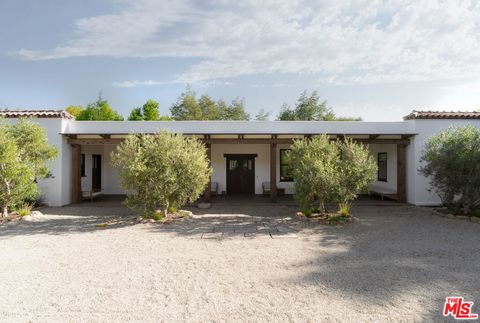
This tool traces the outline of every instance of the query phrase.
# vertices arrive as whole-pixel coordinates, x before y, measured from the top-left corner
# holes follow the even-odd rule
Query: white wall
[[[414,121],[415,130],[418,134],[410,145],[414,147],[414,156],[409,156],[409,163],[407,166],[408,177],[414,180],[414,184],[407,186],[414,191],[413,200],[409,193],[409,198],[408,202],[417,205],[437,205],[441,202],[438,196],[433,192],[429,192],[428,190],[430,186],[429,179],[420,174],[418,171],[421,165],[420,160],[423,148],[425,143],[429,137],[442,131],[450,126],[461,126],[469,124],[480,128],[480,120],[460,120],[453,119],[439,120],[440,119],[432,120],[428,119],[424,120],[417,120]]]
[[[375,181],[372,186],[384,189],[395,192],[397,191],[397,146],[394,144],[373,144],[369,146],[370,152],[377,162],[378,158],[378,153],[387,153],[387,182],[379,181]]]
[[[104,165],[105,182],[104,191],[105,194],[125,194],[125,190],[121,187],[119,178],[118,173],[118,169],[111,166],[111,153],[116,149],[116,145],[106,145],[104,148],[104,155],[102,158],[102,162]]]
[[[452,125],[460,125],[471,124],[480,128],[480,120],[440,120],[416,120],[404,121],[404,129],[418,133],[411,140],[411,144],[407,146],[407,201],[412,204],[423,205],[435,205],[441,203],[437,195],[429,191],[429,180],[418,173],[421,153],[427,138]],[[39,186],[42,191],[43,199],[46,204],[53,206],[65,205],[71,203],[71,149],[65,137],[60,133],[66,133],[71,125],[76,122],[63,119],[38,118],[32,120],[46,129],[47,136],[49,143],[57,147],[59,153],[58,157],[52,164],[51,170],[53,177],[39,181]],[[262,194],[261,183],[270,181],[269,159],[270,149],[269,145],[248,145],[244,144],[226,145],[220,145],[212,144],[212,165],[214,169],[212,180],[219,183],[219,192],[226,189],[226,159],[222,156],[226,153],[231,154],[257,154],[258,156],[255,160],[255,194]],[[90,177],[82,178],[82,188],[91,187],[91,154],[97,153],[102,155],[102,188],[105,194],[123,194],[124,190],[120,188],[117,170],[110,166],[110,153],[116,147],[112,145],[104,146],[82,146],[82,151],[86,153],[86,170]],[[371,145],[370,150],[376,156],[377,152],[384,151],[388,153],[388,183],[378,182],[375,184],[389,189],[396,190],[396,145]],[[280,158],[279,153],[280,149],[288,148],[288,145],[277,145],[277,186],[286,189],[286,194],[294,193],[294,183],[280,182]],[[16,119],[7,119],[8,122],[16,122]],[[90,124],[84,123],[82,127]],[[114,125],[120,126],[121,122]],[[376,126],[383,125],[379,122]],[[374,128],[370,132],[376,132]]]
[[[51,167],[51,177],[38,181],[38,186],[41,191],[41,198],[43,203],[50,206],[60,206],[70,203],[70,172],[65,169],[70,170],[71,161],[69,157],[71,156],[69,148],[66,141],[60,133],[62,133],[65,127],[64,120],[59,118],[33,118],[28,120],[35,123],[36,123],[45,128],[48,142],[57,148],[58,152],[58,156],[54,161],[50,163]],[[14,123],[18,121],[18,119],[13,118],[11,119],[6,119],[6,122]]]
[[[81,178],[82,190],[87,191],[91,190],[92,184],[92,155],[94,154],[102,156],[101,165],[102,181],[101,185],[102,193],[109,195],[125,194],[124,189],[120,186],[120,182],[117,169],[111,166],[111,152],[117,147],[114,145],[96,145],[88,146],[82,146],[82,154],[85,154],[85,176]]]
[[[220,193],[227,190],[226,185],[226,159],[223,154],[255,154],[259,155],[255,159],[255,194],[262,194],[262,182],[270,182],[270,145],[264,144],[255,144],[251,145],[245,144],[234,144],[230,145],[226,144],[211,144],[211,160],[213,171],[212,178],[212,182],[217,182],[219,186],[218,191]]]

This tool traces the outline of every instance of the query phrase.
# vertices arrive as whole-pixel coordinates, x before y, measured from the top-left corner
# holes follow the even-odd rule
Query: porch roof
[[[306,135],[310,134],[353,135],[415,135],[414,126],[410,121],[392,122],[370,122],[328,121],[121,121],[69,121],[61,134],[70,135],[125,135],[131,133],[153,133],[163,130],[169,130],[176,133],[188,134],[235,135],[240,134],[251,135]]]

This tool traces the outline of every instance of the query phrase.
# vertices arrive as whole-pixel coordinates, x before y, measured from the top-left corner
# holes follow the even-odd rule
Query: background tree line
[[[251,116],[245,111],[244,99],[236,98],[228,104],[222,99],[215,100],[206,93],[197,98],[196,93],[188,87],[178,98],[176,102],[170,107],[170,115],[161,115],[159,102],[150,99],[149,98],[143,106],[134,108],[130,113],[128,120],[132,121],[187,120],[252,120]],[[309,93],[304,90],[293,107],[285,103],[281,107],[276,119],[282,121],[361,121],[361,118],[337,117],[332,108],[327,105],[327,101],[322,101],[316,91]],[[100,94],[95,102],[90,103],[84,108],[81,106],[70,106],[66,108],[67,112],[75,116],[76,120],[104,120],[123,121],[124,119],[118,112],[111,108],[108,102]],[[253,119],[258,121],[269,120],[270,112],[261,109]]]

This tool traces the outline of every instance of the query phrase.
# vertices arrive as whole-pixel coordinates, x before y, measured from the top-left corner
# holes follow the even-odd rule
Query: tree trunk
[[[2,217],[7,217],[8,215],[8,210],[7,205],[4,205],[2,211]]]
[[[164,217],[165,219],[169,219],[168,208],[169,208],[169,204],[167,201],[165,208],[164,206],[163,214],[164,212]]]
[[[326,213],[325,212],[325,204],[323,200],[321,200],[319,204],[319,212],[322,214]]]

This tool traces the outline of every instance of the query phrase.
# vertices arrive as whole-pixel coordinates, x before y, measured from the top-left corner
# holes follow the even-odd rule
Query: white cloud
[[[381,1],[338,1],[334,0],[312,1],[297,0],[287,1],[228,1],[216,2],[174,1],[138,0],[120,12],[82,19],[76,22],[76,31],[71,41],[49,50],[20,49],[17,54],[26,59],[35,60],[64,58],[75,56],[149,57],[197,57],[201,60],[179,75],[175,81],[182,83],[202,82],[255,74],[292,73],[316,74],[321,82],[348,84],[431,80],[474,79],[480,77],[480,5],[478,1],[439,0]],[[155,81],[133,81],[116,84],[122,86],[155,85]]]
[[[132,81],[128,81],[114,82],[111,86],[118,87],[129,88],[143,86],[155,86],[160,85],[171,84],[171,82],[167,82],[151,80],[141,81],[134,80]]]
[[[129,88],[145,86],[155,86],[173,84],[183,84],[183,82],[175,81],[167,81],[147,80],[143,81],[135,80],[130,81],[123,81],[115,82],[111,85],[114,87],[118,87]],[[200,81],[188,83],[184,85],[193,84],[197,87],[207,87],[211,88],[213,87],[226,86],[234,83],[227,81],[223,81],[213,80],[211,81]]]

